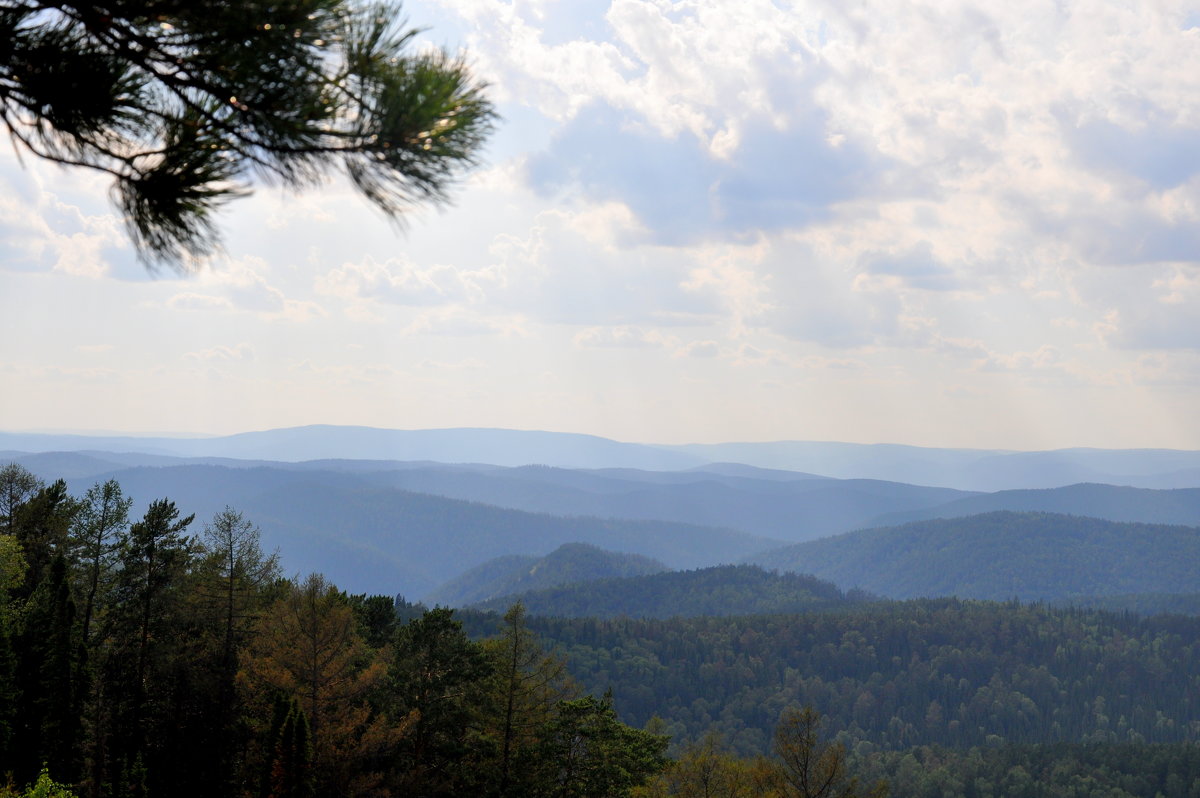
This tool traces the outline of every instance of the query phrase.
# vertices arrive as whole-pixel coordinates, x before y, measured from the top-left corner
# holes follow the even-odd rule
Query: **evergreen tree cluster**
[[[447,608],[401,616],[389,597],[346,594],[317,574],[303,579],[281,579],[275,556],[262,551],[256,526],[229,508],[193,535],[195,520],[166,499],[151,501],[142,519],[130,519],[131,501],[114,481],[94,486],[83,498],[71,497],[62,481],[47,485],[12,465],[0,470],[0,784],[32,784],[29,794],[94,796],[221,795],[281,798],[363,796],[622,796],[666,765],[667,738],[620,723],[610,697],[585,696],[567,674],[563,661],[546,654],[529,631],[519,606],[506,615],[494,640],[473,641]]]
[[[586,689],[612,689],[624,717],[636,725],[660,715],[675,740],[697,739],[716,730],[739,753],[765,752],[770,745],[770,730],[785,707],[810,704],[829,719],[829,731],[853,748],[901,750],[922,744],[955,747],[1067,742],[1114,743],[1194,743],[1200,740],[1200,618],[1133,615],[1032,604],[930,599],[868,603],[832,611],[734,617],[618,619],[531,617],[529,623],[545,643],[561,650]],[[492,634],[496,626],[492,616],[463,612],[463,621],[473,634]]]

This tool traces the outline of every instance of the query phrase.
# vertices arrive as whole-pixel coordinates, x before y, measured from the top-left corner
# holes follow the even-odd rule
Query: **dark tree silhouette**
[[[248,192],[253,177],[297,188],[310,186],[339,166],[366,197],[392,219],[414,203],[445,201],[449,185],[464,166],[472,165],[494,119],[492,108],[460,59],[440,51],[413,48],[414,31],[398,20],[396,5],[353,0],[110,0],[100,4],[0,0],[0,117],[19,148],[58,163],[104,171],[115,178],[113,194],[143,261],[185,268],[219,247],[213,212],[225,201]]]

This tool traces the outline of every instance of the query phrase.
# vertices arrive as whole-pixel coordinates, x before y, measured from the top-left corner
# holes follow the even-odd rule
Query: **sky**
[[[299,194],[267,187],[227,206],[220,219],[226,254],[196,274],[149,273],[136,261],[102,176],[49,166],[0,142],[0,350],[0,429],[219,434],[318,423],[404,428],[497,427],[589,433],[628,441],[671,443],[793,439],[1017,449],[1079,446],[1200,448],[1200,7],[1193,2],[1032,0],[1023,3],[733,0],[408,0],[402,13],[424,31],[420,44],[462,51],[502,116],[480,166],[457,186],[452,206],[413,213],[400,232],[341,181]]]

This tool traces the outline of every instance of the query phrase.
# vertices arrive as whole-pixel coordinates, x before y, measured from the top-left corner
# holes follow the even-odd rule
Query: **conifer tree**
[[[20,693],[17,726],[19,742],[14,758],[20,780],[32,779],[38,763],[49,763],[52,777],[73,782],[78,778],[79,693],[75,663],[77,656],[75,607],[71,596],[65,556],[59,554],[53,561],[46,576],[28,601],[23,620],[24,629],[19,638],[18,680]]]
[[[3,526],[2,532],[13,535],[16,509],[43,487],[41,480],[21,465],[14,463],[9,463],[0,469],[0,522]]]
[[[493,668],[481,645],[470,640],[449,608],[435,608],[397,630],[389,678],[393,715],[399,719],[413,719],[398,746],[401,792],[416,796],[453,796],[467,793],[478,763],[471,750],[477,744],[481,719],[480,707],[487,680]]]
[[[312,770],[312,746],[307,717],[294,697],[289,704],[288,710],[277,736],[270,767],[270,787],[266,798],[311,798],[314,794],[314,784]]]
[[[300,585],[291,585],[288,593],[269,608],[259,620],[242,661],[239,678],[250,693],[249,700],[261,706],[278,694],[296,698],[308,719],[313,748],[313,771],[317,794],[366,795],[382,778],[382,771],[374,768],[393,748],[398,731],[371,704],[384,682],[387,666],[363,644],[352,612],[343,595],[320,575],[313,574]]]
[[[82,634],[85,643],[90,642],[92,634],[92,622],[97,602],[110,577],[118,557],[118,536],[125,531],[129,522],[128,515],[133,499],[124,496],[119,484],[115,479],[89,488],[81,503],[70,538],[74,562],[78,564],[82,583],[80,591],[83,599]]]
[[[4,0],[0,5],[0,120],[21,149],[58,163],[97,170],[113,177],[113,194],[139,252],[149,260],[179,267],[214,251],[219,242],[212,215],[224,202],[247,193],[254,177],[296,188],[308,187],[339,168],[366,198],[392,218],[414,203],[445,201],[450,183],[473,161],[492,124],[493,111],[462,61],[441,51],[414,48],[414,31],[400,23],[396,6],[367,0],[188,0],[113,0],[100,4],[38,0]]]
[[[537,745],[539,732],[551,718],[554,707],[560,700],[577,697],[578,689],[570,679],[563,660],[546,653],[527,626],[524,606],[518,602],[505,613],[502,635],[486,643],[488,653],[495,665],[488,705],[489,717],[487,727],[495,752],[488,794],[514,796],[523,794],[520,779],[517,762],[524,752]]]

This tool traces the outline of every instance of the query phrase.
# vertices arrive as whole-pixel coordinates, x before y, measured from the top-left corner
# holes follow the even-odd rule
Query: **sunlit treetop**
[[[439,50],[418,49],[395,4],[367,4],[349,0],[169,0],[141,2],[114,0],[93,5],[15,0],[0,0],[0,114],[18,149],[61,164],[96,169],[114,176],[113,199],[124,213],[131,238],[145,263],[185,269],[220,247],[213,213],[227,200],[248,193],[254,180],[304,189],[341,168],[361,192],[393,220],[413,204],[444,202],[455,178],[474,162],[495,117],[481,84],[473,80],[461,59]]]

